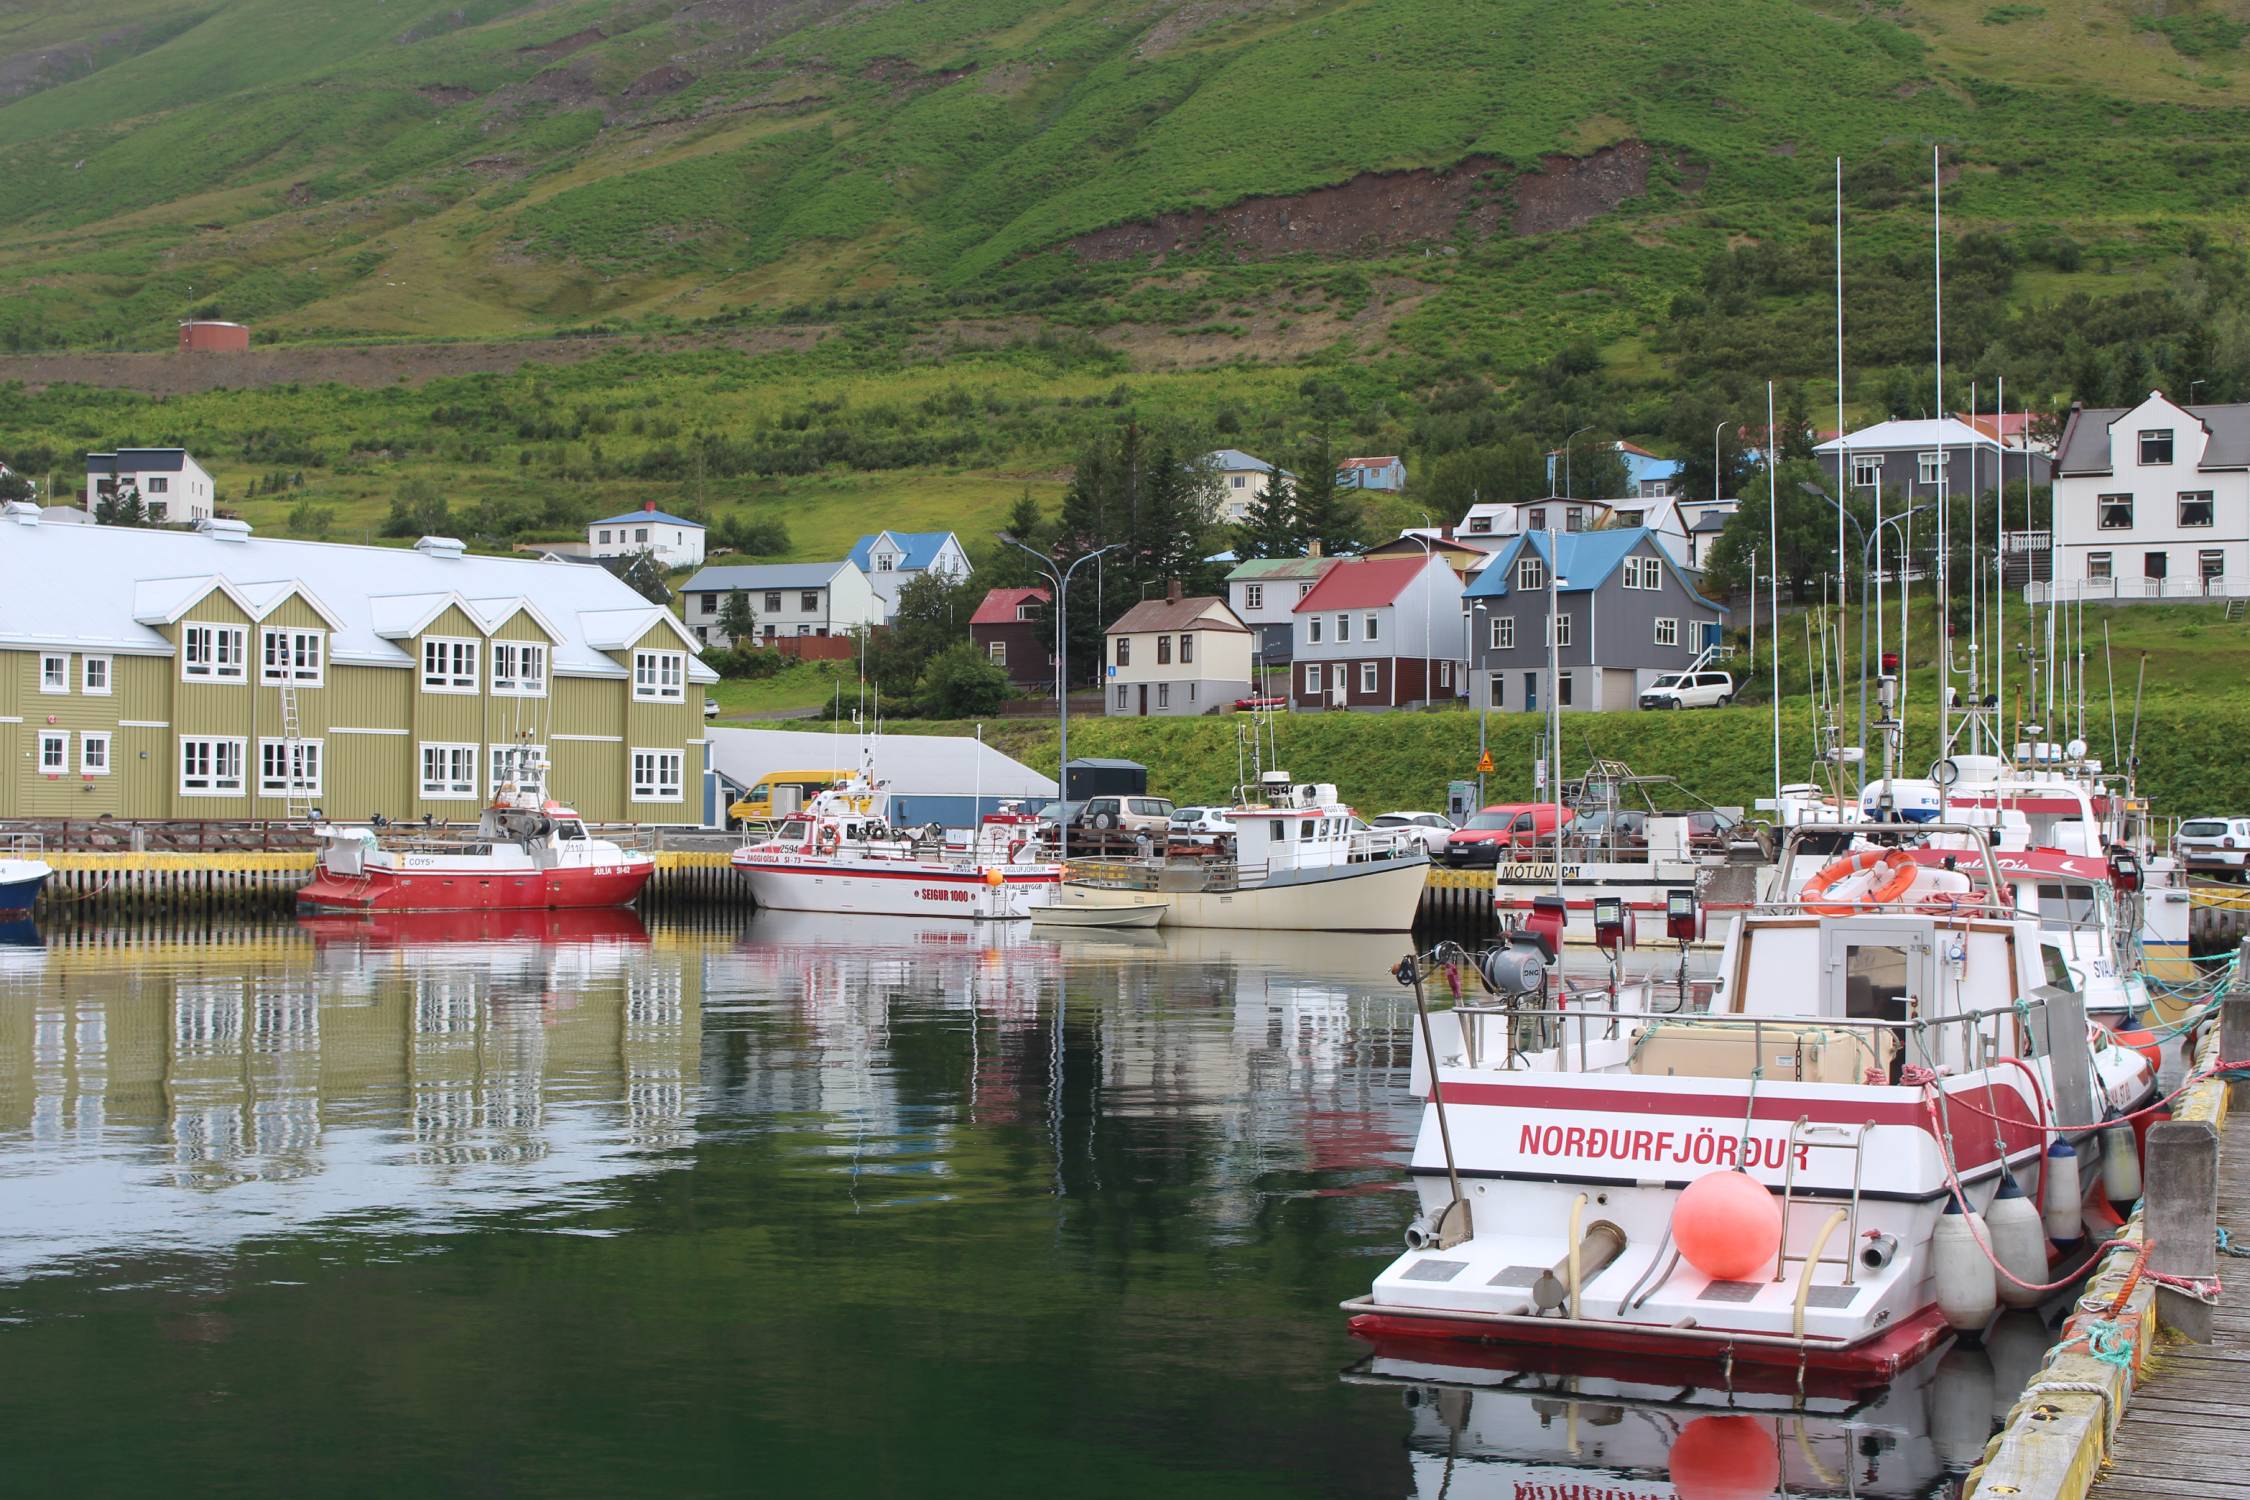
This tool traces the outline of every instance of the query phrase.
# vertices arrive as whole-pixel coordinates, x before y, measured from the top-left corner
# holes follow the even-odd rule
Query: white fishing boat
[[[1163,926],[1333,932],[1403,932],[1412,928],[1430,868],[1425,847],[1412,830],[1370,829],[1338,797],[1333,785],[1292,783],[1285,771],[1261,776],[1262,803],[1235,807],[1227,815],[1236,827],[1232,856],[1154,854],[1147,858],[1075,860],[1059,892],[1062,905],[1077,907],[1164,907]]]
[[[955,835],[938,826],[900,827],[890,822],[888,786],[864,768],[853,778],[816,796],[769,835],[735,849],[729,863],[742,872],[758,907],[795,911],[870,914],[982,921],[1018,921],[1054,899],[1062,867],[1045,856],[1035,816],[1012,806],[984,817],[973,830]]]
[[[1800,893],[1744,912],[1720,958],[1720,987],[1707,1012],[1656,1013],[1661,985],[1558,997],[1520,943],[1483,966],[1496,997],[1426,1016],[1412,1088],[1429,1101],[1410,1165],[1424,1211],[1409,1231],[1409,1249],[1347,1307],[1361,1334],[1551,1344],[1890,1375],[1933,1349],[1950,1329],[1983,1327],[2000,1305],[2030,1305],[2056,1277],[2051,1258],[2084,1254],[2114,1220],[2105,1202],[2139,1193],[2133,1128],[2118,1119],[2153,1094],[2152,1061],[2088,1020],[2079,994],[2046,984],[2038,922],[2021,912],[1978,829],[1935,824],[1863,826],[1898,847],[1850,852],[1802,878],[1805,833],[1790,836],[1777,888]],[[1933,868],[1905,852],[1909,841],[1937,837],[1974,847]]]
[[[42,851],[38,837],[32,835],[12,836],[0,848],[0,917],[28,916],[51,876],[53,869],[39,856]]]
[[[1158,926],[1169,909],[1169,902],[1153,902],[1143,905],[1107,906],[1055,904],[1032,909],[1031,920],[1035,926],[1057,928],[1098,929],[1144,929]]]

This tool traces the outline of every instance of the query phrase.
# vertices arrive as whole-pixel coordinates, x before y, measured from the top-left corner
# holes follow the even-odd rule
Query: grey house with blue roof
[[[1729,616],[1725,607],[1702,596],[1649,529],[1621,528],[1575,533],[1531,532],[1510,541],[1476,577],[1462,597],[1471,645],[1470,701],[1473,707],[1534,712],[1546,707],[1551,693],[1564,709],[1621,710],[1636,708],[1640,691],[1662,673],[1686,670],[1706,647],[1717,644]],[[1551,688],[1549,681],[1549,619],[1554,621],[1560,672]],[[1552,594],[1549,583],[1559,553],[1561,584]]]

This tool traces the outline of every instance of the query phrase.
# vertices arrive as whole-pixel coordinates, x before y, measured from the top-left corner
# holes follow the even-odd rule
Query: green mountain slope
[[[262,339],[530,334],[598,319],[660,328],[705,319],[908,311],[1206,331],[1266,358],[1282,326],[1445,354],[1540,358],[1565,338],[1633,339],[1730,243],[1806,237],[1826,215],[1831,157],[1847,157],[1857,247],[1905,250],[1925,235],[1927,152],[1943,148],[1954,224],[2160,255],[2191,227],[2235,230],[2250,158],[2250,90],[2236,0],[2147,10],[2144,0],[1998,5],[1925,0],[1890,6],[1763,0],[1153,0],[1137,7],[1003,0],[385,0],[46,0],[0,12],[0,167],[12,220],[0,244],[0,346],[153,348],[188,309],[256,322]],[[1355,330],[1370,276],[1393,278],[1384,323]]]

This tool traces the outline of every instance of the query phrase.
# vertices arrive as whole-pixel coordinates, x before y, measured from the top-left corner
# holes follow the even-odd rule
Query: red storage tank
[[[179,324],[179,352],[239,353],[249,349],[249,331],[246,325],[224,321],[190,320]]]

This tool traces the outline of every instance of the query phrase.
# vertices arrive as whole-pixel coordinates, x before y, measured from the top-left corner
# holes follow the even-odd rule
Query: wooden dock
[[[2224,1286],[2212,1315],[2211,1343],[2160,1343],[2145,1368],[2109,1447],[2108,1461],[2089,1493],[2099,1500],[2177,1500],[2184,1496],[2208,1496],[2220,1500],[2250,1500],[2250,1339],[2250,1262],[2224,1257],[2219,1271]],[[2250,1143],[2239,1129],[2221,1134],[2219,1165],[2219,1221],[2250,1242]]]

